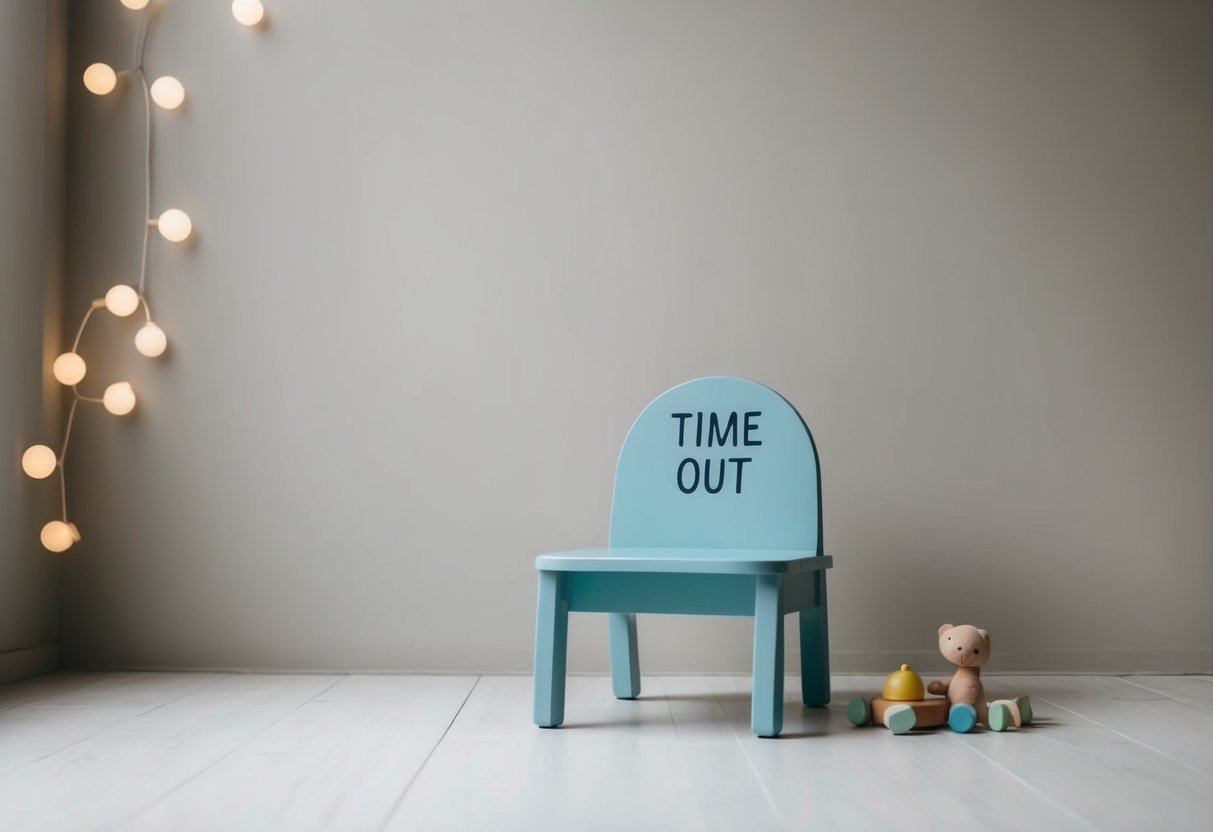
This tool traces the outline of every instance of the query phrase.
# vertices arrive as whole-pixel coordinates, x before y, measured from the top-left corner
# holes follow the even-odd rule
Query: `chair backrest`
[[[611,547],[663,547],[813,550],[823,555],[819,465],[814,441],[802,417],[787,400],[763,384],[736,377],[703,377],[675,386],[650,403],[633,424],[622,446],[617,467],[610,525]]]

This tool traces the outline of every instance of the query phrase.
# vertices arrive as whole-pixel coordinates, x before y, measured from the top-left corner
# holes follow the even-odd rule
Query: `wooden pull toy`
[[[990,640],[987,631],[967,625],[956,627],[946,623],[939,630],[939,644],[942,655],[959,668],[950,681],[932,681],[924,690],[922,679],[905,664],[886,678],[881,695],[868,700],[861,696],[854,697],[847,705],[847,719],[858,727],[874,723],[884,725],[895,734],[904,734],[915,728],[927,728],[945,725],[960,733],[972,731],[979,722],[997,733],[1030,724],[1032,717],[1031,702],[1026,696],[987,702],[980,678],[980,668],[990,656]]]

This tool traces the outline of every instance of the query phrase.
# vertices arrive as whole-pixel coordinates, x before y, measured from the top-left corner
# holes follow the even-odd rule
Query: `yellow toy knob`
[[[906,701],[921,700],[925,698],[925,690],[921,677],[910,669],[909,665],[903,663],[899,670],[892,673],[886,678],[883,689],[883,698],[893,701]]]

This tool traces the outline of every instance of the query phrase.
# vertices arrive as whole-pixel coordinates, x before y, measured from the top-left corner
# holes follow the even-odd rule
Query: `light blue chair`
[[[830,700],[826,574],[833,561],[823,554],[819,466],[814,441],[801,416],[788,401],[765,385],[735,377],[705,377],[677,385],[654,400],[633,423],[620,454],[616,474],[608,548],[577,550],[541,555],[535,560],[539,575],[534,674],[534,722],[541,727],[557,727],[564,721],[568,612],[608,613],[613,692],[616,697],[629,700],[640,695],[636,613],[754,616],[752,731],[763,737],[781,733],[784,680],[784,614],[799,612],[803,701],[806,706],[825,706]]]

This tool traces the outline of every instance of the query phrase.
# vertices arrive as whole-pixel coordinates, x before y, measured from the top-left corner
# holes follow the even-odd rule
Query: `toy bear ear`
[[[953,625],[949,624],[945,624],[940,627],[938,631],[938,635],[942,636],[947,630],[953,629]]]
[[[981,638],[988,641],[989,637],[988,632],[983,629],[978,629],[977,632]]]

